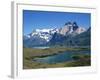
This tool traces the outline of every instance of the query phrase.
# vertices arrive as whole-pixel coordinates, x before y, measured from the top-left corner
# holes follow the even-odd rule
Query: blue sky
[[[77,22],[77,23],[79,26],[87,28],[91,26],[91,14],[89,13],[78,13],[72,12],[74,13],[68,12],[57,12],[45,11],[41,11],[27,10],[23,10],[23,25],[24,35],[27,34],[31,33],[32,31],[36,29],[40,29],[47,28],[47,29],[52,28],[58,28],[63,27],[65,23],[69,21],[73,22],[73,21]]]

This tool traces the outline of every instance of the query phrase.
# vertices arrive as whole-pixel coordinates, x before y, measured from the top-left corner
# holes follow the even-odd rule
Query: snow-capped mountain
[[[76,22],[68,22],[66,23],[65,24],[65,25],[59,29],[55,28],[49,29],[38,29],[34,30],[29,34],[24,36],[24,46],[32,47],[35,46],[41,46],[39,45],[43,46],[41,45],[45,46],[43,45],[54,44],[60,44],[60,45],[64,44],[64,46],[66,42],[66,44],[70,42],[68,41],[71,41],[72,37],[74,39],[73,37],[77,38],[74,36],[80,35],[88,30],[85,29],[85,28],[78,26]]]
[[[37,37],[38,37],[47,41],[47,42],[51,39],[53,34],[59,30],[55,28],[56,29],[38,29],[34,30],[29,34],[27,36],[28,38]]]

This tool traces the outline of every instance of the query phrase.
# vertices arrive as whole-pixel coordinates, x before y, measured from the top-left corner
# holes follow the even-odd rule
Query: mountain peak
[[[70,34],[74,34],[72,33],[79,34],[85,31],[85,29],[81,27],[82,28],[79,27],[75,21],[73,22],[69,22],[65,23],[64,27],[61,28],[59,32],[59,33],[63,35]]]
[[[73,22],[73,30],[75,30],[79,27],[78,26],[76,22]]]
[[[39,29],[33,30],[30,34],[26,35],[31,38],[34,37],[38,37],[47,41],[47,42],[51,39],[53,34],[59,30],[55,28],[54,29],[52,28],[50,29]]]
[[[24,43],[26,47],[27,45],[30,46],[45,45],[50,42],[51,44],[51,41],[53,45],[54,43],[52,42],[61,43],[62,45],[63,41],[69,40],[71,38],[68,38],[69,36],[74,37],[77,35],[82,33],[86,31],[87,30],[83,27],[77,26],[79,25],[75,22],[69,22],[65,23],[65,25],[59,29],[58,28],[44,29],[38,29],[34,30],[29,34],[25,36],[24,37]],[[90,30],[89,28],[88,30]]]
[[[65,25],[69,25],[73,24],[69,21],[70,22],[66,22]]]

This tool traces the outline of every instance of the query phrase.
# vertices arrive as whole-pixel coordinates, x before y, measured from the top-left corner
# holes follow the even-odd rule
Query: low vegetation
[[[23,50],[23,68],[25,69],[29,69],[44,68],[51,68],[64,67],[68,67],[83,66],[89,66],[91,64],[90,61],[90,55],[83,54],[77,55],[72,55],[72,59],[74,59],[72,61],[68,61],[59,63],[50,64],[46,63],[42,63],[33,61],[34,58],[39,57],[43,58],[44,57],[51,56],[59,54],[61,54],[61,52],[68,51],[76,51],[85,50],[89,50],[89,48],[73,48],[59,47],[56,48],[55,46],[54,48],[40,49],[25,48]]]

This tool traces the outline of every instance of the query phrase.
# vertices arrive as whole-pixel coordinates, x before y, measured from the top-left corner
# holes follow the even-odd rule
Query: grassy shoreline
[[[87,56],[86,60],[84,56],[86,55],[81,55],[81,58],[78,60],[72,61],[68,61],[60,63],[52,64],[43,63],[35,62],[31,61],[33,60],[33,58],[39,57],[43,57],[55,55],[59,54],[65,51],[77,51],[86,50],[90,50],[90,48],[68,48],[62,47],[59,47],[55,48],[51,48],[43,49],[39,49],[25,48],[23,50],[23,68],[25,69],[29,69],[44,68],[50,68],[54,67],[52,68],[61,67],[67,67],[80,66],[89,66],[90,64],[90,56],[91,55]],[[78,59],[77,56],[76,59]],[[82,63],[83,63],[85,64],[83,65]],[[83,57],[83,61],[82,60]]]

